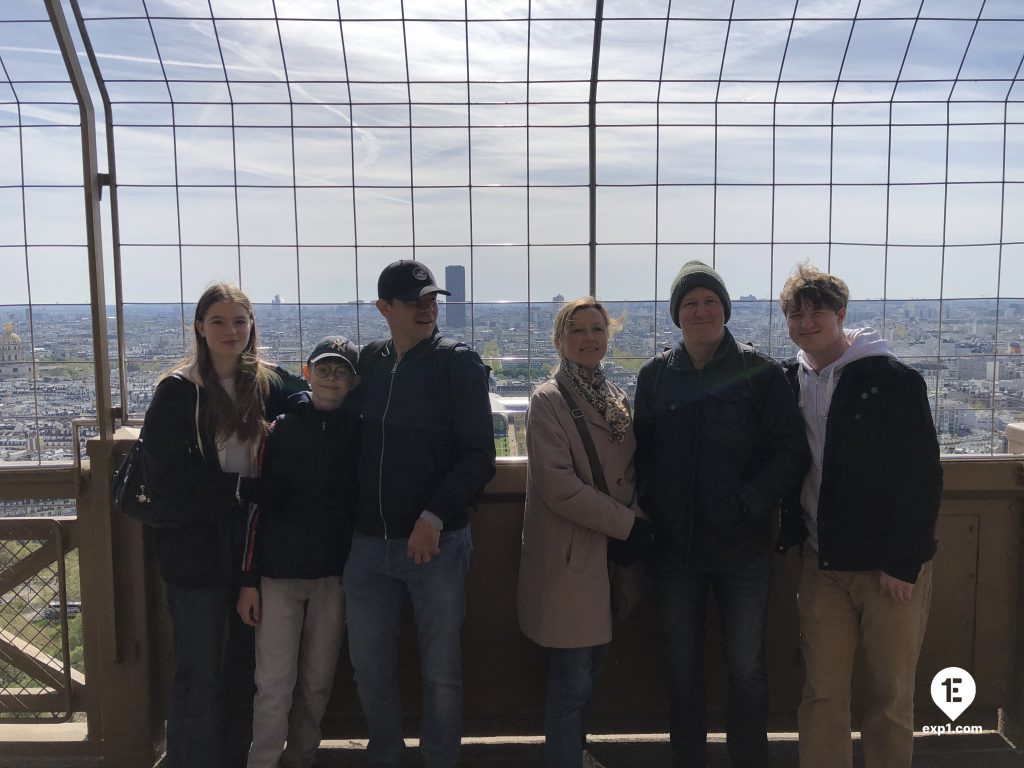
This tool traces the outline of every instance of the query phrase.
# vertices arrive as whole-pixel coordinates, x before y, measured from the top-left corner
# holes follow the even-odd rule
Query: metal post
[[[62,0],[45,0],[46,8],[78,102],[80,114],[91,314],[99,439],[88,442],[91,481],[80,484],[77,501],[83,523],[79,530],[80,574],[85,607],[82,624],[87,680],[89,749],[100,753],[104,766],[127,768],[154,764],[154,747],[161,719],[153,710],[152,691],[153,670],[148,628],[154,604],[148,592],[143,535],[137,524],[112,515],[106,481],[118,456],[114,441],[101,228],[101,187],[108,180],[98,172],[96,116],[88,86],[64,12]],[[111,128],[108,114],[108,140]]]
[[[77,0],[71,0],[71,6],[84,49],[89,61],[103,107],[106,143],[107,174],[100,174],[100,186],[107,186],[109,191],[109,205],[111,225],[112,257],[114,273],[114,297],[120,406],[116,409],[116,416],[124,425],[130,418],[124,322],[124,303],[119,224],[119,210],[112,106],[107,88]]]
[[[596,135],[596,108],[604,0],[597,0],[595,11],[595,22],[590,84],[588,132],[589,140],[589,294],[596,297],[597,254],[596,249],[597,242],[596,233],[597,220],[596,209],[597,202],[596,193],[596,164],[597,158]]]
[[[94,110],[84,74],[80,64],[60,0],[45,0],[45,5],[79,105],[81,126],[85,216],[89,267],[91,316],[97,415],[100,440],[111,441],[113,431],[112,401],[109,382],[110,372],[107,339],[106,308],[102,248],[100,201],[100,182],[97,158],[97,140]]]

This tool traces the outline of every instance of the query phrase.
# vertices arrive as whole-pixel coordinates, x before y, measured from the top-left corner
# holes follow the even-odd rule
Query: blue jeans
[[[729,684],[727,719],[727,745],[733,768],[766,768],[769,764],[767,734],[768,691],[764,655],[765,632],[771,576],[771,556],[768,552],[740,569],[718,572],[687,571],[683,575],[660,577],[658,587],[667,664],[670,707],[670,738],[676,767],[703,768],[706,764],[706,744],[707,728],[704,679],[704,658],[706,606],[709,591],[714,591],[724,641]]]
[[[172,627],[173,669],[167,723],[167,768],[244,768],[252,735],[255,654],[253,629],[244,625],[235,610],[232,590],[219,583],[214,585],[194,588],[166,584],[166,595]]]
[[[598,646],[562,649],[548,649],[548,673],[545,712],[545,755],[548,768],[580,768],[586,737],[586,710],[595,684],[608,651],[608,644]]]
[[[404,747],[398,675],[398,635],[406,594],[411,599],[419,648],[422,683],[422,706],[420,749],[426,768],[452,768],[458,762],[462,728],[461,705],[462,689],[460,633],[465,613],[465,581],[472,549],[469,526],[440,534],[440,552],[427,563],[417,565],[406,555],[407,539],[384,539],[355,534],[343,577],[347,609],[350,653],[360,702],[367,720],[369,735],[367,758],[371,766],[398,766]]]

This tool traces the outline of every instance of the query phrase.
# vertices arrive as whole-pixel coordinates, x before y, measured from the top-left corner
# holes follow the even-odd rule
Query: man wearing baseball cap
[[[726,327],[733,305],[719,272],[700,261],[686,263],[673,281],[670,302],[671,319],[683,331],[679,344],[648,361],[639,373],[635,401],[636,465],[639,503],[655,527],[655,561],[665,649],[670,706],[670,737],[675,766],[705,767],[707,728],[704,683],[705,610],[709,592],[713,591],[721,622],[729,680],[727,742],[733,768],[768,768],[767,728],[768,692],[764,658],[764,641],[770,583],[772,517],[783,495],[802,480],[810,459],[801,416],[781,367],[746,344],[737,343]]]
[[[399,766],[404,746],[397,672],[399,624],[406,595],[411,599],[419,644],[423,687],[420,750],[426,768],[451,768],[457,764],[461,738],[461,627],[465,612],[465,580],[472,548],[468,515],[494,471],[495,452],[488,389],[488,370],[471,347],[442,336],[437,327],[437,294],[451,295],[436,284],[431,271],[418,261],[404,260],[390,264],[380,273],[376,306],[389,325],[390,339],[366,345],[357,364],[363,380],[356,401],[363,427],[358,471],[360,487],[355,534],[344,577],[349,626],[349,647],[360,700],[369,727],[368,764],[375,766]]]

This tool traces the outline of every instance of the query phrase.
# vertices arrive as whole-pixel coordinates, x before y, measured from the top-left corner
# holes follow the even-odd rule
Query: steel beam
[[[79,105],[82,148],[84,203],[89,271],[94,373],[96,396],[96,408],[100,439],[107,442],[112,441],[113,429],[112,398],[110,388],[110,370],[107,331],[100,199],[101,185],[97,157],[97,136],[94,110],[89,90],[60,0],[44,0],[54,33]]]

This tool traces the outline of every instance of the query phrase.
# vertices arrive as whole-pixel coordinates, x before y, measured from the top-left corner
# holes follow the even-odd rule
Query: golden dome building
[[[0,378],[10,378],[26,376],[30,370],[30,363],[28,359],[20,336],[14,332],[13,323],[9,321],[4,325],[3,332],[0,336]]]

